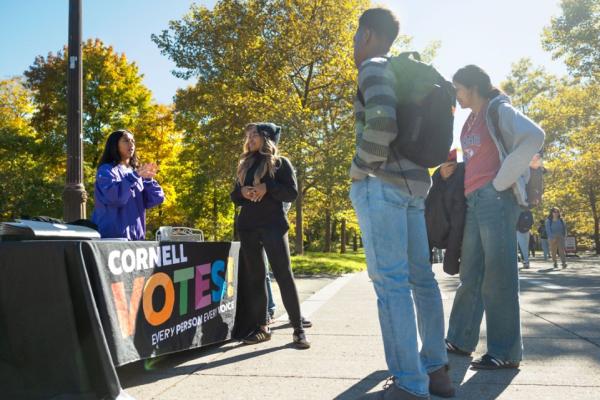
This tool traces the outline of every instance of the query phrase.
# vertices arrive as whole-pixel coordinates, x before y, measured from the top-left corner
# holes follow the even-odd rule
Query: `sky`
[[[567,71],[561,62],[552,60],[550,54],[543,51],[540,39],[543,28],[549,24],[551,17],[560,14],[559,0],[385,0],[372,2],[392,9],[400,19],[402,33],[412,36],[415,50],[421,50],[434,40],[441,40],[441,46],[433,63],[448,80],[456,70],[467,64],[477,64],[489,73],[495,84],[505,79],[511,70],[511,64],[523,57],[531,57],[535,65],[544,66],[550,73],[563,74]],[[175,78],[170,72],[176,67],[166,56],[162,56],[150,36],[167,29],[169,20],[181,19],[194,1],[189,0],[83,0],[83,38],[99,38],[106,44],[110,44],[119,52],[124,52],[130,61],[135,61],[144,75],[144,84],[152,90],[155,100],[161,103],[171,103],[177,87],[184,87],[194,83]],[[36,56],[59,51],[68,41],[68,0],[0,0],[0,79],[21,75],[33,62]],[[468,113],[458,110],[456,117],[456,127],[461,126]],[[216,0],[195,1],[210,8]]]

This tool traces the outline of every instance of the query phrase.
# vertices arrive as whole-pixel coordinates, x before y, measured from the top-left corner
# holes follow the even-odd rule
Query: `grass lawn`
[[[310,275],[326,274],[327,275],[338,275],[365,270],[366,266],[364,251],[361,249],[355,253],[351,251],[344,254],[336,253],[307,252],[301,256],[292,256],[292,267],[295,275],[299,275],[303,274]]]

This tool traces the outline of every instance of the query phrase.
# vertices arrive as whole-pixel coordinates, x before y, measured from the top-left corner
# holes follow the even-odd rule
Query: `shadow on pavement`
[[[153,369],[144,371],[146,363],[142,362],[127,365],[118,369],[118,374],[123,388],[151,383],[169,377],[188,375],[195,373],[230,364],[240,362],[265,355],[280,350],[290,348],[295,348],[291,342],[287,344],[275,347],[271,347],[229,357],[225,356],[227,352],[242,346],[247,346],[242,343],[225,349],[216,348],[208,353],[205,348],[201,355],[199,351],[191,351],[175,354],[162,356],[157,360],[155,359]],[[224,354],[220,359],[192,364],[180,365],[198,357],[219,353]]]
[[[471,397],[480,400],[493,400],[498,398],[508,387],[520,371],[517,369],[507,369],[505,370],[483,371],[479,370],[473,375],[457,389],[457,397],[461,397],[461,392],[465,392],[472,395],[477,393],[477,397]]]
[[[377,398],[377,393],[366,395],[368,392],[389,376],[389,372],[386,370],[379,370],[371,373],[334,398],[334,400],[355,400],[362,396],[365,399],[373,399]]]

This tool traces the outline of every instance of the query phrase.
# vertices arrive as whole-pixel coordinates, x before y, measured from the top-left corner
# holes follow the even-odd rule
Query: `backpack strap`
[[[399,54],[399,57],[404,57],[409,58],[412,56],[413,59],[417,61],[422,61],[420,53],[416,51],[406,51],[408,52],[403,52]]]
[[[494,132],[490,134],[495,136],[501,147],[502,154],[508,155],[508,149],[504,140],[504,136],[500,128],[499,121],[499,107],[502,102],[503,101],[499,101],[495,103],[490,108],[489,112],[493,128],[494,128]]]

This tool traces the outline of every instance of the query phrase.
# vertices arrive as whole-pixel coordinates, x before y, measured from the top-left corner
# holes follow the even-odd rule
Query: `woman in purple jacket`
[[[145,210],[161,204],[165,198],[163,190],[157,182],[153,179],[157,173],[158,169],[155,163],[139,165],[135,149],[135,141],[132,133],[126,130],[117,130],[108,137],[97,171],[95,187],[95,207],[92,217],[93,222],[97,225],[102,238],[124,238],[128,240],[144,240],[146,231]]]

